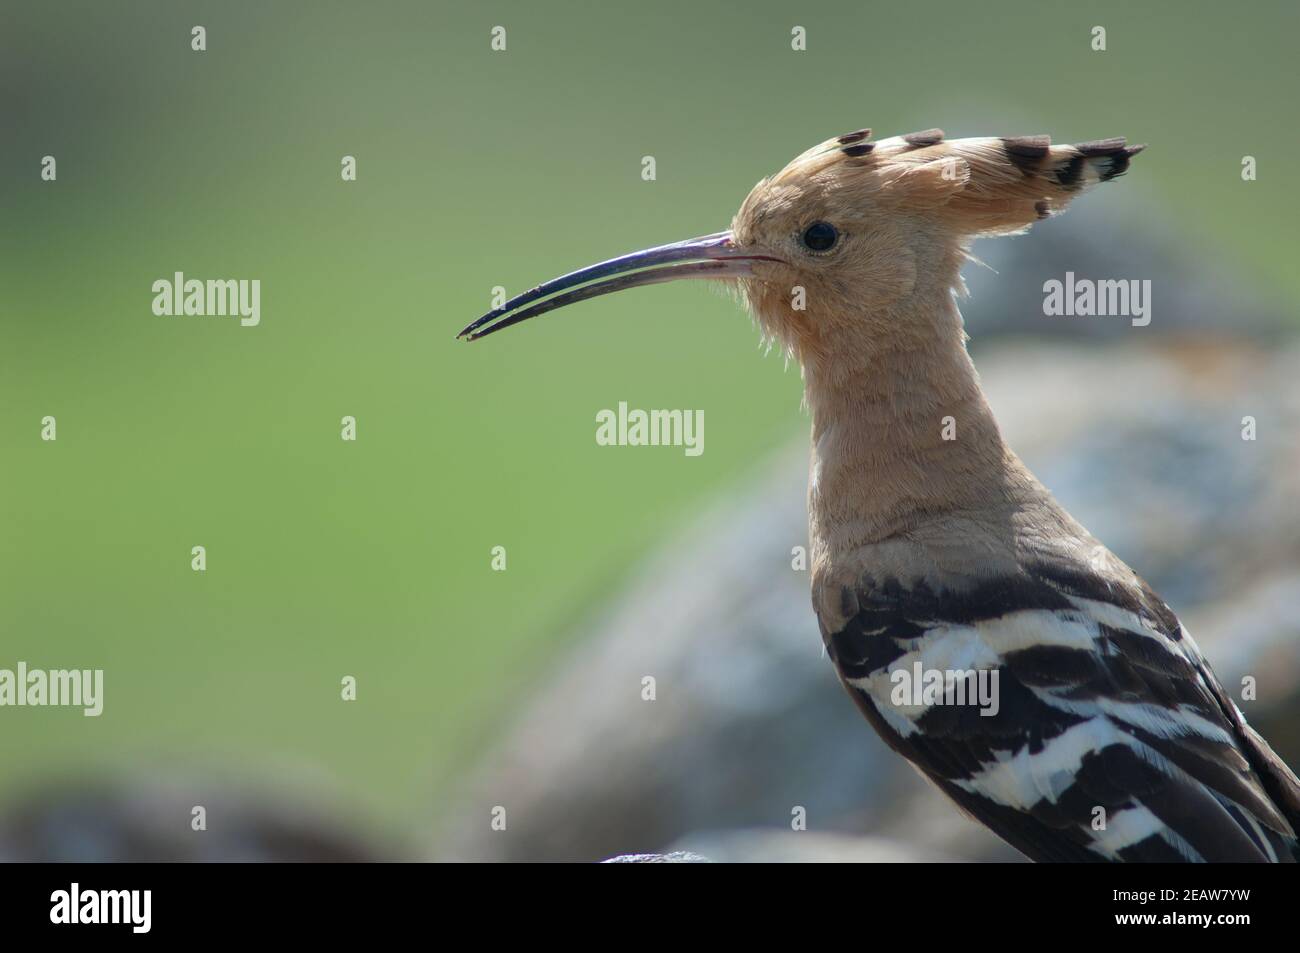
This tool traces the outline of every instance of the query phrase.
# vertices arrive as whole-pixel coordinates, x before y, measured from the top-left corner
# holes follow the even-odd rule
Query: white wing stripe
[[[1123,744],[1136,749],[1141,745],[1133,738],[1119,731],[1104,718],[1094,718],[1071,727],[1046,743],[1039,752],[1031,754],[1027,745],[986,765],[980,773],[969,779],[958,779],[951,782],[961,788],[1009,807],[1026,810],[1045,798],[1053,805],[1073,782],[1085,756],[1114,744]]]

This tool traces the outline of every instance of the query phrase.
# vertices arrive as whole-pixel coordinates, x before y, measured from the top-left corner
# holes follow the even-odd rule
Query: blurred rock
[[[971,860],[1012,860],[1019,856],[958,812],[879,742],[840,688],[825,657],[809,602],[807,573],[791,569],[791,547],[806,545],[806,448],[802,443],[777,458],[766,479],[719,505],[650,560],[626,591],[588,626],[574,656],[537,684],[537,696],[466,786],[464,814],[455,812],[437,849],[446,858],[506,860],[595,860],[635,851],[690,849],[712,859],[776,859],[817,840],[784,840],[793,812],[803,808],[811,835],[872,835],[920,853]],[[1231,691],[1247,673],[1259,679],[1259,700],[1241,705],[1285,757],[1300,765],[1295,727],[1300,707],[1300,375],[1297,349],[1267,350],[1233,339],[1201,337],[1151,347],[1135,329],[1122,346],[1005,345],[975,356],[1007,438],[1069,510],[1152,583],[1181,615]],[[714,839],[747,828],[773,829],[772,840],[731,854]],[[509,809],[509,830],[490,833],[476,820],[497,803]],[[1243,441],[1241,417],[1257,418],[1258,440]],[[655,678],[656,700],[642,700],[642,678]]]
[[[125,781],[98,780],[57,783],[8,806],[0,817],[0,862],[363,862],[403,859],[358,832],[355,820],[321,804],[318,795],[290,797],[218,782],[137,780]],[[198,804],[206,809],[206,830],[196,831],[191,828],[192,810]]]
[[[1072,205],[1067,215],[1036,224],[1027,235],[975,242],[974,256],[989,267],[969,266],[964,270],[971,295],[961,306],[970,330],[977,340],[988,340],[991,334],[1049,336],[1071,341],[1132,340],[1134,335],[1155,338],[1192,331],[1223,332],[1271,339],[1296,331],[1297,303],[1249,282],[1225,263],[1218,245],[1195,246],[1195,237],[1175,232],[1166,215],[1153,208],[1132,204],[1122,181],[1118,189],[1101,189]],[[1078,279],[1150,280],[1151,320],[1148,326],[1135,329],[1128,318],[1045,316],[1043,283],[1053,279],[1064,281],[1067,270]]]

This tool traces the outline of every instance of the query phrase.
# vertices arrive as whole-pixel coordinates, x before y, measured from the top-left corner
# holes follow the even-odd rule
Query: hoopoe
[[[1054,147],[1046,136],[949,140],[937,129],[875,141],[865,129],[822,142],[754,186],[728,230],[615,258],[538,286],[475,321],[460,333],[472,340],[570,303],[631,287],[683,278],[722,279],[736,284],[763,331],[800,362],[813,429],[808,501],[813,602],[826,648],[848,692],[877,733],[968,814],[1036,861],[1294,861],[1300,820],[1300,781],[1247,723],[1174,613],[1144,582],[1067,513],[1005,443],[979,385],[956,300],[965,291],[960,273],[974,238],[1017,233],[1064,208],[1086,188],[1122,175],[1141,148],[1115,139]],[[996,705],[963,704],[965,681],[975,674],[995,676]],[[925,676],[934,692],[898,692],[911,673]]]

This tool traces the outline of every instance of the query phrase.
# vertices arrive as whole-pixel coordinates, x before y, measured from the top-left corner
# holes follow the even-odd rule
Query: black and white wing
[[[1040,861],[1295,861],[1300,820],[1300,781],[1246,723],[1171,610],[1139,578],[1124,586],[1072,566],[1035,565],[1012,577],[953,593],[864,578],[854,590],[841,593],[847,625],[823,636],[844,683],[877,732],[964,809],[1030,858]],[[893,693],[902,679],[894,673],[915,671],[918,661],[924,671],[996,671],[997,712],[986,716],[976,704],[913,704]]]

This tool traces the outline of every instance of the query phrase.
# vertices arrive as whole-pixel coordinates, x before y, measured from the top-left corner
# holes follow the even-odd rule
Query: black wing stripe
[[[1287,822],[1264,792],[1246,760],[1239,751],[1225,744],[1194,736],[1166,738],[1155,735],[1138,727],[1129,725],[1126,729],[1150,748],[1211,790],[1238,804],[1268,826],[1280,832],[1287,829]]]
[[[1199,784],[1188,784],[1176,778],[1168,778],[1159,790],[1142,798],[1143,804],[1175,833],[1194,848],[1205,862],[1266,862],[1268,858],[1210,790]]]
[[[962,789],[948,782],[938,781],[939,788],[967,813],[1031,859],[1041,862],[1102,863],[1108,858],[1091,849],[1088,837],[1080,830],[1072,826],[1050,826],[1034,815],[1005,806],[982,796]]]
[[[1110,604],[1135,614],[1148,621],[1159,631],[1175,642],[1181,639],[1181,625],[1176,615],[1139,577],[1133,577],[1133,588],[1115,586],[1098,574],[1076,566],[1043,561],[1034,564],[1029,571],[1047,585],[1072,596]]]
[[[869,634],[863,630],[859,615],[843,630],[826,640],[827,652],[845,678],[862,678],[885,669],[896,660],[907,654],[907,649],[898,644],[898,640],[889,635]]]

